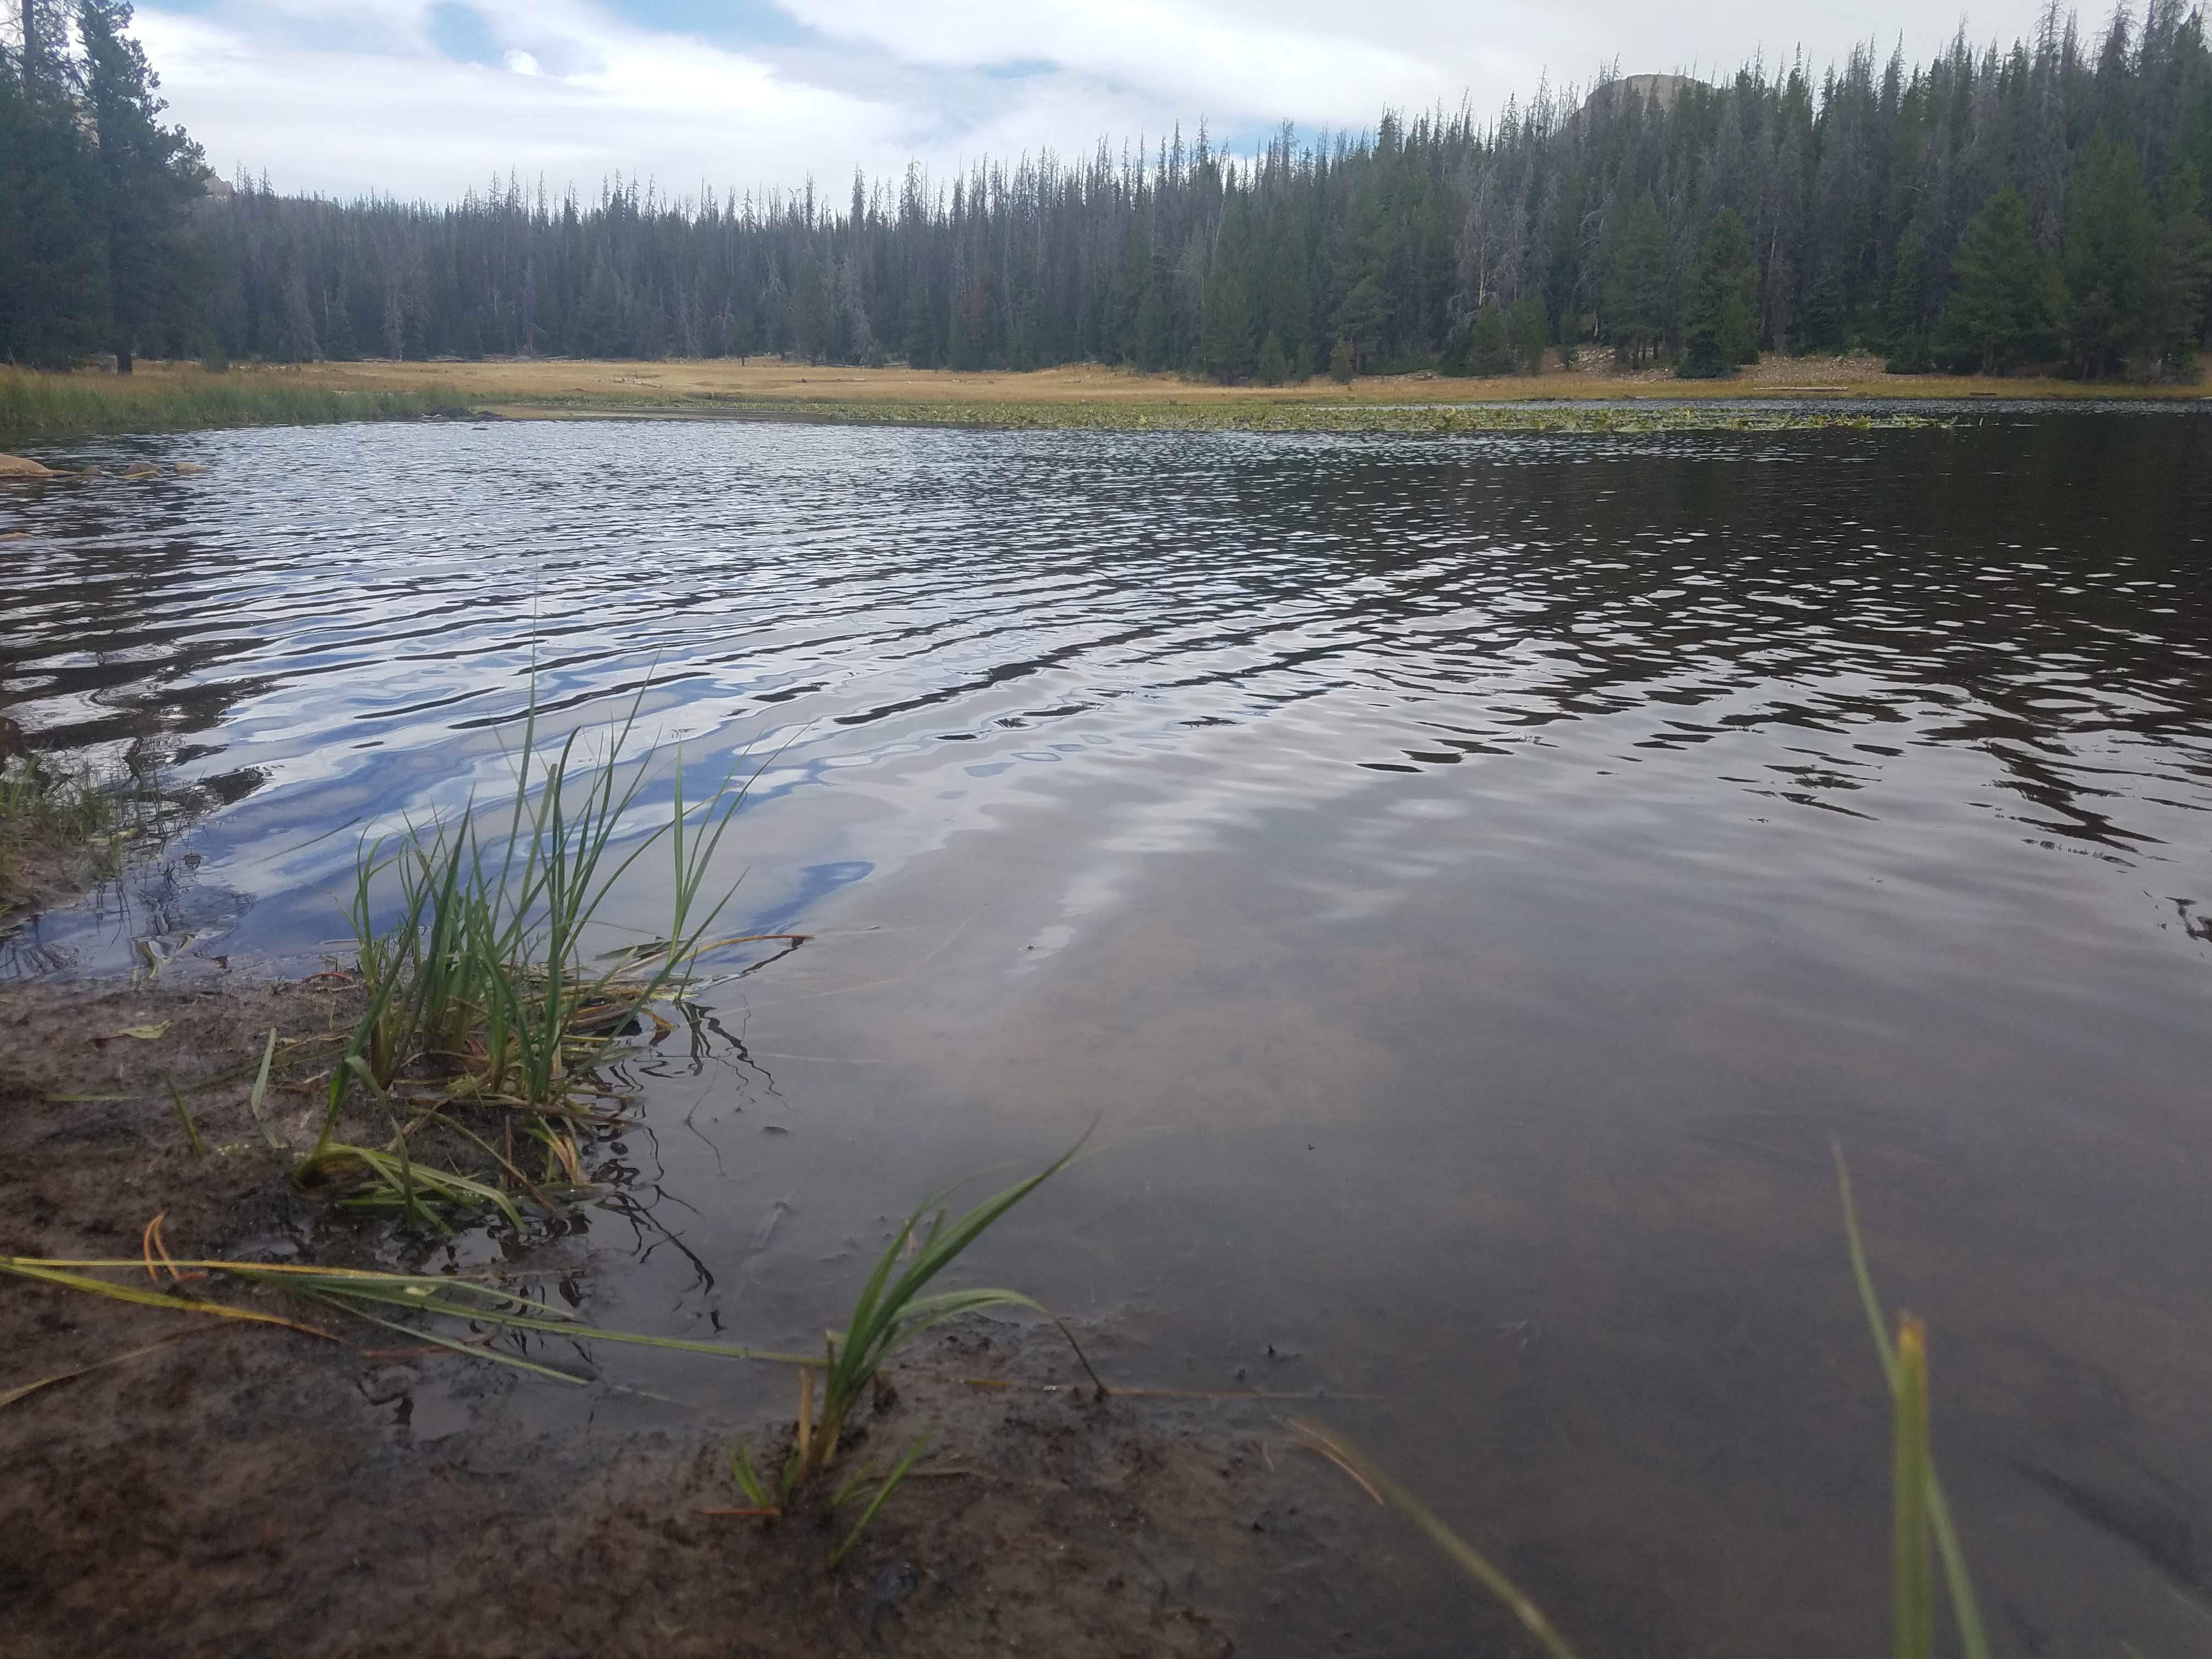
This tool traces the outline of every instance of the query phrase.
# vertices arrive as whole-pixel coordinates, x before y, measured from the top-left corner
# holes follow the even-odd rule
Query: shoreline
[[[98,373],[0,375],[0,448],[36,447],[84,437],[373,420],[692,418],[978,428],[1341,433],[1598,429],[1753,405],[1743,418],[1806,426],[1907,420],[1912,405],[2036,404],[2201,405],[2212,402],[2212,384],[2166,385],[1882,374],[1874,358],[1768,360],[1728,380],[1682,380],[1656,370],[1631,374],[1555,368],[1536,375],[1460,380],[1428,372],[1274,386],[1224,386],[1086,365],[1021,373],[823,368],[779,362],[535,360],[333,363],[238,368],[211,376],[192,363],[146,363],[129,380]]]
[[[928,1454],[840,1567],[824,1567],[852,1515],[750,1518],[724,1462],[740,1431],[773,1441],[792,1426],[669,1401],[615,1418],[623,1388],[593,1383],[606,1425],[586,1437],[548,1421],[511,1370],[260,1291],[227,1303],[310,1325],[325,1337],[107,1298],[0,1274],[0,1455],[18,1476],[0,1496],[0,1649],[52,1653],[541,1655],[844,1653],[880,1645],[945,1659],[988,1650],[1224,1659],[1279,1576],[1358,1495],[1256,1406],[1136,1395],[1093,1401],[1051,1330],[966,1319],[896,1358],[848,1442],[881,1456],[926,1435]],[[382,1267],[399,1242],[382,1224],[345,1224],[296,1191],[264,1127],[295,1142],[317,1115],[312,1087],[273,1091],[265,1119],[248,1110],[248,1079],[267,1032],[343,1024],[358,992],[227,973],[188,988],[101,981],[0,987],[0,1255],[75,1258],[200,1257]],[[592,1252],[553,1236],[504,1253],[503,1272],[589,1279]],[[167,1086],[188,1097],[205,1153],[192,1156]],[[1188,1578],[1161,1576],[1161,1559],[1194,1563]],[[704,1389],[730,1361],[699,1358]],[[161,1295],[207,1294],[161,1278]]]

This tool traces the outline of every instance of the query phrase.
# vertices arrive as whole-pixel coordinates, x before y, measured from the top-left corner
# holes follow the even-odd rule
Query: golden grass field
[[[1540,375],[1461,380],[1427,374],[1356,379],[1347,388],[1320,376],[1300,386],[1227,386],[1081,364],[1018,374],[811,366],[777,359],[601,362],[551,359],[470,362],[320,363],[295,368],[234,369],[234,373],[301,375],[347,390],[446,389],[456,398],[513,415],[593,410],[696,409],[715,404],[1139,404],[1165,406],[1239,403],[1440,403],[1818,396],[1859,398],[2204,398],[2205,387],[2125,386],[2055,380],[1888,375],[1877,358],[1771,358],[1727,380],[1689,382],[1662,370],[1620,375],[1596,353],[1601,370],[1551,368]]]
[[[1093,430],[1443,434],[1509,430],[1638,430],[1927,424],[1959,418],[1953,411],[1915,408],[1923,401],[1997,398],[2203,401],[2203,389],[2030,379],[1886,375],[1875,357],[1770,359],[1726,381],[1680,381],[1660,368],[1627,375],[1592,353],[1588,368],[1481,380],[1423,374],[1364,377],[1343,386],[1324,378],[1282,387],[1234,386],[1082,364],[1024,374],[817,367],[776,359],[641,362],[558,359],[247,365],[211,374],[196,362],[144,363],[129,378],[106,372],[35,373],[0,367],[0,447],[89,435],[423,417],[486,410],[513,418],[755,418],[863,424]]]

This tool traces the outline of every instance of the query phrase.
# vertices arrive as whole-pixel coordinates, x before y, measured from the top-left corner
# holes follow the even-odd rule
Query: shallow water
[[[14,942],[9,969],[118,971],[149,949],[319,966],[362,837],[499,787],[534,672],[548,722],[599,721],[643,688],[645,727],[684,744],[689,774],[758,769],[723,875],[744,874],[727,931],[805,930],[808,945],[710,994],[720,1039],[652,1066],[650,1122],[622,1154],[635,1207],[593,1214],[594,1317],[675,1334],[811,1340],[905,1203],[950,1175],[1057,1152],[1097,1121],[1097,1149],[975,1253],[979,1282],[1014,1281],[1091,1324],[1117,1377],[1167,1387],[1353,1395],[1318,1407],[1498,1552],[1589,1654],[1876,1651],[1885,1626],[1887,1409],[1839,1237],[1829,1137],[1849,1153],[1884,1291],[1931,1322],[1940,1455],[2003,1648],[2185,1652],[2212,1646],[2199,1550],[2212,1510],[2206,1103],[2212,990],[2212,421],[2189,413],[1988,413],[1958,429],[1433,440],[982,433],[644,422],[261,432],[84,447],[66,459],[194,459],[206,477],[52,488],[1,499],[0,699],[43,742],[155,761],[209,809],[159,872]],[[1352,1516],[1342,1534],[1361,1571],[1301,1589],[1255,1652],[1455,1653],[1489,1616],[1388,1520]],[[744,1387],[690,1363],[595,1354],[605,1377],[661,1395],[525,1394],[576,1433],[720,1421]],[[653,932],[665,896],[646,876],[623,919]]]

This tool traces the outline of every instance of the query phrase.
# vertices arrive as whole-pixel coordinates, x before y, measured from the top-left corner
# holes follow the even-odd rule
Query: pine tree
[[[1932,368],[1929,336],[1923,325],[1921,296],[1926,287],[1929,261],[1922,221],[1917,215],[1908,224],[1898,244],[1883,308],[1883,331],[1887,342],[1887,372],[1895,374],[1923,374]]]
[[[1261,383],[1272,386],[1280,386],[1291,378],[1291,362],[1283,346],[1279,334],[1271,332],[1267,337],[1260,352],[1257,363],[1257,377]]]
[[[1665,331],[1666,271],[1666,230],[1655,198],[1648,189],[1622,205],[1608,218],[1601,257],[1606,272],[1600,323],[1620,363],[1640,368]]]
[[[1307,254],[1299,226],[1288,211],[1279,209],[1267,214],[1255,263],[1259,271],[1258,325],[1267,337],[1276,340],[1285,358],[1285,378],[1310,372],[1313,358],[1311,289]]]
[[[1133,349],[1136,366],[1150,373],[1170,368],[1174,361],[1174,318],[1170,306],[1164,262],[1156,255],[1149,260],[1147,275],[1135,313]]]
[[[1379,349],[1380,338],[1394,312],[1392,301],[1379,274],[1370,272],[1353,283],[1336,308],[1334,319],[1340,341],[1350,348],[1356,369],[1366,368]]]
[[[1495,377],[1510,373],[1515,366],[1509,320],[1504,310],[1494,305],[1483,307],[1471,320],[1463,359],[1468,374],[1479,377]]]
[[[806,257],[799,260],[792,290],[789,322],[792,352],[803,362],[811,363],[822,362],[829,348],[831,321],[830,295],[818,257]]]
[[[94,120],[101,171],[112,345],[118,373],[130,374],[137,353],[174,332],[168,325],[184,305],[191,256],[180,234],[186,210],[203,192],[207,174],[199,148],[179,128],[162,126],[157,118],[166,105],[155,93],[159,82],[137,42],[125,33],[133,15],[128,0],[80,0],[76,16],[85,53],[85,96]]]
[[[62,51],[58,8],[31,0],[21,10],[28,40],[21,52],[0,52],[0,359],[46,367],[67,367],[98,348],[107,325],[106,259],[101,238],[102,181],[97,158],[78,117],[74,75]]]
[[[1684,325],[1684,356],[1677,371],[1679,377],[1709,379],[1732,374],[1738,366],[1757,361],[1757,274],[1747,231],[1740,216],[1731,208],[1717,213],[1705,232],[1692,276]]]
[[[2212,225],[2203,209],[2204,193],[2194,165],[2184,164],[2170,179],[2165,191],[2160,270],[2162,285],[2155,301],[2159,357],[2166,374],[2186,380],[2197,379],[2195,352],[2205,341],[2208,309],[2212,309]],[[2207,100],[2212,103],[2212,88],[2207,88]]]
[[[964,289],[956,288],[950,300],[945,367],[956,371],[971,372],[983,368],[985,358],[985,332],[982,315],[984,297],[980,283],[972,280]]]
[[[1510,350],[1516,369],[1525,374],[1540,374],[1544,356],[1549,343],[1549,323],[1541,301],[1532,295],[1524,295],[1515,301],[1508,317]]]
[[[1951,265],[1957,287],[1945,306],[1935,339],[1935,352],[1948,366],[1960,372],[2008,373],[2022,363],[2047,358],[2055,349],[2057,323],[2065,294],[2057,270],[2038,245],[2024,199],[2008,185],[1996,193],[1971,222]]]
[[[2133,358],[2153,351],[2157,293],[2162,279],[2158,229],[2136,154],[2100,130],[2091,139],[2069,185],[2064,264],[2068,298],[2064,330],[2068,356],[2075,372],[2089,379],[2120,371]]]
[[[1802,353],[1840,353],[1850,347],[1850,331],[1837,276],[1832,271],[1824,271],[1815,280],[1806,302],[1797,339],[1798,349]]]
[[[939,334],[935,327],[927,281],[918,272],[909,278],[904,315],[904,343],[907,360],[911,368],[924,369],[938,366]]]
[[[1246,241],[1239,216],[1224,225],[1202,294],[1197,353],[1199,368],[1215,380],[1227,385],[1249,378],[1256,365],[1255,309]]]

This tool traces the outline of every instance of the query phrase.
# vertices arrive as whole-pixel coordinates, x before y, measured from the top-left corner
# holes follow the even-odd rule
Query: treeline
[[[914,167],[896,183],[855,179],[849,196],[672,198],[633,181],[556,198],[510,180],[451,206],[285,197],[250,182],[196,201],[177,264],[191,289],[167,306],[112,304],[142,349],[265,357],[795,356],[807,360],[1020,369],[1083,359],[1244,380],[1415,368],[1492,374],[1535,366],[1548,349],[1608,349],[1626,362],[1674,362],[1684,374],[1723,374],[1759,353],[1879,349],[1896,368],[1999,369],[2046,362],[2083,376],[2191,374],[2212,305],[2212,59],[2197,13],[2155,0],[2087,41],[2054,4],[2031,40],[2003,49],[1956,43],[1923,66],[1863,49],[1827,72],[1749,66],[1720,87],[1662,77],[1606,78],[1587,99],[1543,91],[1486,124],[1465,112],[1383,119],[1372,134],[1301,142],[1288,128],[1249,157],[1176,137],[1151,151],[980,165],[943,186]],[[66,319],[6,337],[0,352],[40,361],[82,353],[88,343]],[[4,97],[34,112],[49,78],[21,54],[8,59]],[[88,69],[78,72],[79,133],[105,133]],[[30,198],[28,156],[0,162],[0,190]],[[85,0],[83,13],[128,14],[111,0]]]

